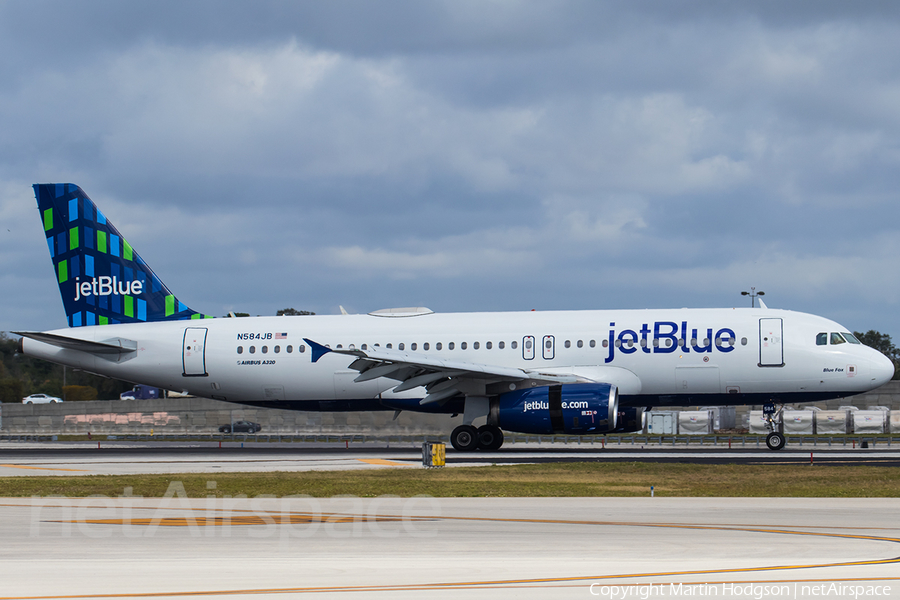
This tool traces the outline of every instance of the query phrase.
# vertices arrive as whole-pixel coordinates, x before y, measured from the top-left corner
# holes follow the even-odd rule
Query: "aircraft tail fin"
[[[34,184],[34,190],[65,309],[70,327],[124,323],[211,318],[192,310],[178,300],[82,190],[74,184]]]

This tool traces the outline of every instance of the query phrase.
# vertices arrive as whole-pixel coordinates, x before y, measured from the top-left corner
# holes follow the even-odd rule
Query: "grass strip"
[[[706,497],[900,497],[900,469],[875,466],[725,465],[634,463],[566,463],[435,469],[385,469],[361,471],[332,471],[145,475],[0,477],[0,496],[17,497],[60,495],[71,497],[98,495],[112,497],[122,495],[126,487],[130,487],[134,496],[163,497],[173,481],[180,481],[189,497],[202,498],[214,494],[218,497],[307,495],[315,497],[350,495],[361,497],[427,495],[437,497],[626,497],[649,496],[651,484],[657,496]],[[213,481],[216,489],[208,490],[208,483]]]

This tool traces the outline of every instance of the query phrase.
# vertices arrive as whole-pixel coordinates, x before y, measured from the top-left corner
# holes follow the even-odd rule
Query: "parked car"
[[[50,396],[42,393],[34,394],[29,396],[22,399],[22,404],[36,404],[59,403],[63,402],[63,400],[57,397]]]
[[[244,432],[252,434],[260,431],[262,428],[260,424],[247,421],[236,421],[232,424],[226,424],[219,427],[219,432],[224,433],[232,433],[232,425],[234,433]]]

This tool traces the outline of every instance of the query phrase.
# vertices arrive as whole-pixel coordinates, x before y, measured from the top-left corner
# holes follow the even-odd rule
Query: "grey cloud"
[[[200,311],[270,313],[287,305],[332,313],[339,303],[363,312],[389,305],[423,304],[441,310],[735,305],[744,286],[768,287],[771,304],[852,319],[846,326],[900,332],[892,265],[897,212],[897,10],[892,3],[758,3],[752,6],[704,2],[533,3],[199,2],[186,3],[46,2],[0,4],[0,124],[0,215],[15,233],[0,239],[0,283],[45,298],[42,310],[27,296],[7,307],[0,329],[59,325],[59,305],[37,219],[18,203],[33,205],[29,185],[35,181],[67,180],[81,184],[177,294]],[[876,279],[889,293],[879,294],[866,278]]]

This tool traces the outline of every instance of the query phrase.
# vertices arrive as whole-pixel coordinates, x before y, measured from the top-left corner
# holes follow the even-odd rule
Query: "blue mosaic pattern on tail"
[[[119,323],[212,318],[192,310],[177,299],[79,187],[73,184],[34,184],[34,190],[70,327]]]

